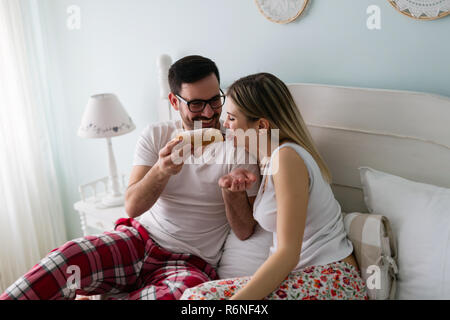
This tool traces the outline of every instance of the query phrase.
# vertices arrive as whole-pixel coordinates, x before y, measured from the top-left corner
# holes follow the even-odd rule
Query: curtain
[[[0,0],[0,293],[32,267],[50,251],[67,241],[61,195],[54,163],[49,133],[51,124],[46,116],[51,108],[47,83],[45,79],[44,50],[40,32],[40,24],[36,1],[30,0]]]

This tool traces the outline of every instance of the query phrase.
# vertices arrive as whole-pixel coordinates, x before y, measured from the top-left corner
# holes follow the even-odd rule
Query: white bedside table
[[[85,236],[102,233],[106,231],[114,231],[114,223],[121,218],[128,218],[124,206],[112,207],[105,207],[101,201],[102,196],[108,191],[108,176],[85,185],[80,186],[79,191],[82,200],[75,203],[74,207],[79,213],[83,235]],[[101,193],[99,193],[98,186],[103,185],[105,190]],[[92,196],[88,198],[86,194],[90,188],[92,192]]]
[[[74,207],[78,212],[80,216],[82,230],[84,236],[101,233],[114,230],[114,224],[118,219],[123,218],[128,218],[124,206],[109,208],[101,208],[101,200],[96,201],[80,201],[74,204]]]
[[[78,212],[80,216],[82,230],[84,236],[100,234],[106,231],[114,231],[114,223],[121,218],[128,218],[124,206],[108,208],[101,208],[101,199],[89,198],[84,201],[80,201],[74,204],[74,207]],[[76,300],[102,300],[102,295],[95,295],[90,297],[77,296]]]
[[[102,204],[101,199],[109,190],[108,183],[108,177],[103,178],[79,187],[80,196],[82,200],[75,203],[74,207],[78,212],[80,217],[82,230],[84,236],[100,234],[106,231],[114,231],[114,225],[117,220],[121,218],[128,218],[124,206],[112,207],[106,207]],[[89,297],[77,296],[76,300],[102,300],[101,294]],[[103,192],[99,192],[99,185],[104,185]],[[92,193],[91,197],[87,197],[87,193],[90,189]],[[122,176],[122,186],[126,185],[124,181],[125,176]],[[124,188],[120,191],[124,193]]]

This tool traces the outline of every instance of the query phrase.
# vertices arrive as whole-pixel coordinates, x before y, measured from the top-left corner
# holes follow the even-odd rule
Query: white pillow
[[[270,248],[273,242],[273,238],[272,233],[265,230],[257,224],[254,234],[248,239],[244,241],[239,240],[232,230],[226,240],[222,256],[217,268],[218,274],[221,279],[249,276],[253,275],[256,271],[267,259],[269,255]]]
[[[411,181],[366,167],[359,168],[364,192],[365,202],[370,212],[386,216],[389,220],[394,233],[397,237],[398,253],[398,264],[399,270],[397,286],[397,299],[450,299],[450,189],[435,186]]]

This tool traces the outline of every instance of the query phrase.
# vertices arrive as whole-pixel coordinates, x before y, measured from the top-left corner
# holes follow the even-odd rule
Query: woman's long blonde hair
[[[315,146],[298,108],[288,88],[282,81],[272,74],[266,73],[258,73],[240,79],[233,83],[227,92],[227,96],[232,99],[239,109],[247,118],[247,120],[253,122],[261,118],[267,119],[270,124],[270,129],[279,129],[279,135],[280,143],[287,140],[290,140],[298,144],[310,153],[317,163],[325,180],[331,185],[332,179],[330,171]]]

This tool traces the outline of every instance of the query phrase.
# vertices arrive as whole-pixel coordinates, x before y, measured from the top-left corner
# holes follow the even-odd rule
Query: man
[[[222,246],[231,227],[240,240],[251,236],[256,223],[252,215],[252,205],[259,186],[259,169],[257,165],[240,164],[245,157],[241,150],[235,148],[231,156],[225,142],[218,149],[219,164],[197,163],[174,163],[172,155],[177,144],[173,137],[178,130],[194,130],[194,121],[202,121],[202,126],[224,130],[220,118],[225,97],[220,90],[220,77],[215,62],[199,56],[189,56],[178,61],[170,68],[169,79],[171,90],[169,101],[180,114],[182,121],[171,121],[149,126],[143,132],[137,144],[134,162],[126,195],[125,209],[130,218],[117,221],[115,231],[73,240],[54,250],[38,264],[6,290],[0,299],[73,299],[76,294],[85,295],[127,293],[124,299],[178,299],[186,289],[207,281],[217,279],[215,268],[219,260]],[[232,170],[240,167],[253,171],[255,175],[228,175]],[[246,191],[234,192],[243,183],[254,184],[248,196]],[[75,270],[75,279],[70,270]],[[231,157],[237,161],[230,161]]]
[[[153,239],[163,247],[175,252],[188,252],[200,257],[215,266],[220,258],[220,249],[231,226],[236,235],[243,240],[250,236],[256,223],[252,214],[252,204],[258,189],[258,183],[254,184],[250,200],[245,191],[237,195],[224,189],[220,190],[218,183],[219,179],[237,167],[249,168],[258,175],[258,167],[254,165],[237,164],[230,167],[225,148],[215,157],[221,157],[221,164],[174,164],[172,153],[177,143],[172,139],[179,130],[193,130],[195,121],[201,122],[203,128],[214,128],[225,131],[220,119],[225,98],[220,89],[220,79],[219,72],[214,62],[206,58],[198,56],[188,56],[175,63],[169,70],[169,83],[171,91],[169,98],[171,105],[180,113],[181,121],[171,121],[148,126],[142,134],[138,143],[128,189],[126,195],[126,211],[130,217],[135,218],[145,213],[139,221],[148,229]],[[227,205],[224,211],[224,200]]]

